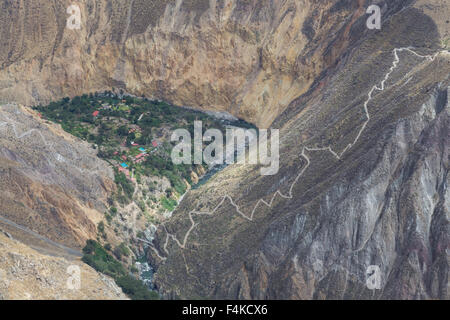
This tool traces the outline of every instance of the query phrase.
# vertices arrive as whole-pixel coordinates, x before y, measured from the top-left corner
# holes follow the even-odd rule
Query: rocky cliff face
[[[360,298],[419,299],[448,299],[449,197],[449,93],[450,53],[442,47],[441,29],[446,23],[431,13],[427,16],[420,1],[388,18],[381,31],[361,37],[361,41],[341,57],[339,65],[327,74],[304,95],[292,103],[272,124],[281,130],[280,171],[276,176],[260,176],[258,167],[233,165],[220,173],[205,186],[187,195],[170,223],[159,229],[150,258],[157,267],[156,282],[162,293],[169,297],[196,297],[262,299],[356,299]],[[379,287],[366,286],[373,268],[379,268]]]
[[[115,189],[113,174],[111,168],[96,157],[96,151],[89,145],[65,133],[60,127],[41,121],[36,113],[14,104],[0,106],[0,179],[2,190],[0,197],[0,210],[1,216],[57,242],[73,248],[81,248],[87,239],[95,239],[97,234],[96,224],[102,219],[108,195]]]
[[[211,110],[224,110],[266,128],[296,98],[305,93],[316,78],[325,70],[339,61],[341,55],[357,38],[354,29],[362,29],[364,22],[360,17],[365,15],[366,1],[338,1],[250,0],[246,1],[170,0],[85,0],[77,2],[81,9],[81,30],[71,30],[66,27],[67,9],[72,2],[67,0],[60,1],[34,0],[24,2],[3,0],[2,5],[0,33],[4,42],[0,52],[0,96],[2,100],[29,104],[114,87],[139,95],[143,94],[178,104]],[[387,13],[399,11],[402,1],[396,1],[387,6]]]

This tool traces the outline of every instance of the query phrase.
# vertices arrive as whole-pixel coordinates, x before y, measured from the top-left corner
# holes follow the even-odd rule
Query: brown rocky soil
[[[91,300],[95,299],[104,300],[108,300],[127,299],[119,287],[115,284],[114,280],[98,273],[90,267],[79,261],[44,255],[15,240],[8,238],[0,229],[0,300],[6,299],[9,300],[61,300],[65,299],[78,300]],[[68,287],[67,282],[71,274],[67,272],[70,266],[76,266],[80,268],[81,281],[79,289]]]

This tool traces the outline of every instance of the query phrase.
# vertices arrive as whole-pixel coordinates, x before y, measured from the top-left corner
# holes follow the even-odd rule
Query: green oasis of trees
[[[141,280],[137,279],[127,271],[123,265],[111,255],[107,251],[106,249],[97,242],[93,240],[87,240],[86,245],[83,249],[83,254],[82,261],[89,265],[99,272],[100,272],[113,278],[118,286],[122,288],[122,291],[134,300],[154,300],[159,299],[159,295],[154,291],[149,290]],[[122,243],[118,248],[121,254],[127,253],[127,250]]]
[[[232,122],[216,119],[204,113],[171,105],[167,103],[129,96],[118,95],[109,91],[101,93],[87,94],[72,98],[64,98],[44,106],[40,105],[33,107],[43,119],[59,124],[63,130],[91,144],[98,156],[110,164],[114,171],[114,181],[118,190],[108,198],[109,212],[105,212],[105,220],[110,226],[118,213],[116,204],[125,205],[134,200],[149,223],[156,223],[154,217],[146,214],[148,206],[161,212],[174,210],[177,205],[177,199],[187,191],[188,184],[192,185],[192,172],[204,171],[205,165],[188,164],[174,165],[170,156],[172,147],[176,144],[170,141],[170,132],[176,129],[187,129],[193,137],[195,120],[202,121],[205,131],[209,128],[215,128],[225,132],[227,124],[249,128],[247,123],[240,121]],[[158,299],[158,294],[148,289],[142,281],[134,277],[120,261],[124,257],[128,257],[131,253],[124,243],[113,249],[108,242],[103,247],[99,241],[107,241],[106,226],[102,220],[97,226],[98,235],[97,241],[88,240],[83,250],[83,261],[98,271],[111,277],[131,299]],[[161,191],[156,199],[156,181],[153,177],[165,178],[170,182],[170,186]],[[133,199],[137,185],[147,192],[145,199]],[[143,161],[136,161],[136,156],[144,152],[148,154]],[[141,184],[142,177],[152,177],[147,186]],[[114,231],[118,235],[117,225]],[[153,145],[156,140],[157,146]],[[144,147],[145,151],[139,149]]]

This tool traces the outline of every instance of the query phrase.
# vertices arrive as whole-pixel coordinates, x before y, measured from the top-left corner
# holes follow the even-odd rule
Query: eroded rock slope
[[[97,224],[103,217],[103,213],[107,207],[107,198],[115,189],[113,170],[105,163],[96,157],[96,151],[89,144],[67,134],[58,126],[43,122],[35,112],[15,104],[0,106],[0,180],[2,188],[0,195],[0,214],[10,220],[54,241],[72,248],[82,248],[87,239],[95,239],[97,235]]]
[[[156,282],[162,293],[169,297],[193,297],[263,299],[356,299],[360,298],[419,299],[448,299],[449,193],[448,189],[450,114],[448,99],[450,66],[450,53],[441,46],[441,33],[431,15],[425,15],[420,2],[406,8],[386,21],[381,31],[369,35],[343,56],[337,68],[326,75],[304,95],[292,103],[274,122],[273,127],[280,129],[280,172],[274,176],[260,176],[258,167],[233,165],[221,172],[205,186],[188,194],[174,216],[174,220],[159,230],[150,258],[157,267]],[[379,266],[381,273],[381,287],[372,291],[366,285],[368,266]]]
[[[81,10],[81,30],[70,30],[65,26],[69,16],[66,12],[72,0],[41,0],[17,1],[1,0],[0,33],[4,44],[0,50],[0,96],[3,101],[30,104],[112,87],[122,88],[131,93],[159,98],[175,104],[230,112],[261,127],[266,127],[296,98],[305,93],[317,77],[328,68],[338,63],[346,49],[359,40],[365,25],[365,11],[370,2],[361,0],[319,1],[275,0],[228,0],[222,1],[210,0],[85,0],[77,2]],[[381,1],[385,16],[397,12],[410,1]]]

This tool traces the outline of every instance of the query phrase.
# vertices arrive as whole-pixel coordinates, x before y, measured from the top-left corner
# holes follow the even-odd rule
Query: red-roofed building
[[[138,155],[135,157],[136,160],[141,159],[141,160],[147,156],[149,155],[146,153],[142,153]]]
[[[95,117],[97,117],[99,115],[99,111],[94,111],[92,115]]]
[[[157,147],[158,146],[158,142],[156,141],[152,141],[152,145],[153,147]]]
[[[127,159],[128,158],[124,155],[123,154],[122,159],[126,161]]]

